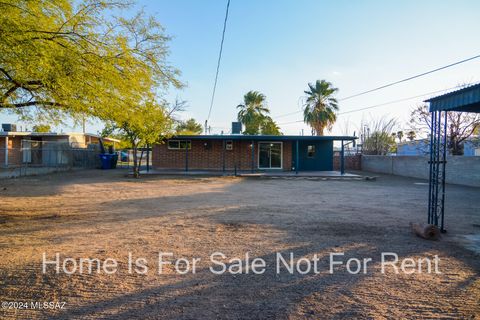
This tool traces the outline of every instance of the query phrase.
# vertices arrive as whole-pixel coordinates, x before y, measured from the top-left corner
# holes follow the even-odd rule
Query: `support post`
[[[225,140],[222,140],[222,167],[223,173],[225,173],[226,165],[226,156],[225,152],[226,146]]]
[[[444,211],[445,189],[445,178],[446,160],[447,152],[446,148],[447,140],[446,134],[447,130],[447,112],[444,110],[444,122],[442,127],[442,111],[433,111],[431,119],[430,150],[430,158],[429,165],[430,169],[429,180],[429,193],[428,216],[428,223],[436,226],[440,226],[440,231],[445,232],[444,225]]]
[[[428,224],[432,224],[432,201],[433,179],[433,148],[434,144],[433,140],[435,127],[435,121],[434,112],[431,112],[431,121],[430,142],[430,147],[429,168],[429,188],[428,209]]]
[[[344,142],[345,141],[341,140],[341,152],[340,167],[341,175],[344,175],[345,173],[344,155]]]
[[[251,161],[252,159],[251,166],[251,172],[253,173],[255,169],[255,147],[253,139],[251,142]]]
[[[437,120],[437,133],[436,131],[437,136],[435,142],[436,140],[436,147],[435,162],[436,164],[435,169],[436,167],[435,174],[435,195],[434,212],[435,214],[434,218],[434,223],[437,227],[438,225],[439,220],[438,222],[439,203],[438,198],[439,200],[439,185],[440,179],[439,181],[440,175],[440,159],[441,137],[441,111],[438,111],[437,114],[438,119]]]
[[[5,167],[8,167],[8,155],[9,157],[8,153],[9,149],[8,151],[8,145],[9,139],[7,135],[5,138],[5,157],[4,161]]]
[[[296,140],[296,155],[295,166],[296,174],[298,174],[299,168],[299,140]]]
[[[146,171],[149,172],[150,163],[149,162],[150,149],[148,144],[147,145],[146,163]]]
[[[185,172],[188,172],[188,140],[184,140],[186,141],[185,148]]]
[[[445,185],[446,175],[447,153],[447,111],[445,111],[444,118],[444,126],[443,147],[443,156],[442,177],[442,188],[441,209],[441,222],[440,231],[443,233],[447,232],[444,228],[444,215],[445,193]]]

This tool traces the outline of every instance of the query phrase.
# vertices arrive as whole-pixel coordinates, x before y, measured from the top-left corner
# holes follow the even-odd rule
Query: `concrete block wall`
[[[429,156],[384,156],[362,155],[362,170],[367,171],[402,176],[425,179],[429,178]],[[480,157],[450,156],[447,157],[446,174],[446,182],[449,183],[469,186],[480,187]]]

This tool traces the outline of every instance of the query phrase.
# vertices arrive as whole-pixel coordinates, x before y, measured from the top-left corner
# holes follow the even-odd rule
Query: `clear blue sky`
[[[274,116],[300,110],[299,100],[308,83],[320,79],[326,79],[340,89],[338,97],[343,97],[479,54],[478,32],[480,28],[480,1],[426,1],[387,1],[383,0],[373,1],[263,0],[231,0],[230,11],[216,97],[211,119],[213,132],[228,131],[232,120],[236,119],[236,107],[242,100],[243,94],[250,90],[257,90],[265,94],[273,117],[279,124],[302,119],[301,113],[279,118]],[[157,17],[172,37],[170,62],[182,71],[182,79],[188,86],[183,90],[170,92],[169,97],[173,100],[175,96],[188,101],[189,108],[181,117],[193,117],[203,124],[208,112],[225,12],[226,0],[162,0],[152,1],[142,0],[137,5]],[[340,110],[347,111],[456,86],[460,83],[480,82],[480,59],[431,75],[341,103]],[[350,134],[357,130],[362,118],[388,116],[397,118],[404,123],[408,120],[411,109],[424,99],[420,98],[365,111],[340,116],[332,134],[347,134],[347,122]],[[308,127],[302,123],[280,125],[284,134],[298,134],[302,128],[309,132]],[[99,129],[99,124],[90,124],[87,129],[94,132]]]

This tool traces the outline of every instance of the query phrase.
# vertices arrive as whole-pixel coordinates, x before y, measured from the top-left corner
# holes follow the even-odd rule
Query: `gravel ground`
[[[7,308],[0,309],[0,318],[33,319],[37,318],[70,319],[118,318],[123,319],[339,319],[344,318],[367,319],[471,319],[480,317],[480,256],[477,241],[480,237],[480,189],[447,185],[446,219],[448,232],[438,241],[427,241],[416,237],[410,232],[409,221],[423,222],[426,218],[426,201],[428,185],[419,180],[380,175],[376,181],[318,181],[312,180],[218,177],[170,177],[150,176],[137,180],[126,178],[121,170],[109,171],[85,171],[0,181],[0,301],[8,303]],[[118,261],[116,273],[96,272],[55,273],[54,266],[47,266],[46,272],[42,271],[42,253],[51,261],[58,252],[61,263],[67,259],[96,258],[103,262],[108,258]],[[411,274],[395,273],[391,266],[381,273],[381,252],[396,252],[400,260],[439,257],[439,273],[426,273],[426,267]],[[244,263],[247,255],[266,261],[265,273],[256,275],[244,266],[242,274],[234,274],[234,260],[231,271],[215,275],[209,268],[221,269],[208,258],[216,251],[224,253],[227,259],[239,258]],[[288,260],[291,253],[294,259],[319,257],[317,272],[290,273],[284,268],[276,272],[278,253]],[[199,259],[195,273],[180,274],[168,263],[159,274],[158,252],[172,252],[175,256],[165,259],[174,262],[179,258]],[[372,258],[367,269],[355,274],[348,274],[345,263],[350,258]],[[144,257],[148,271],[143,274],[128,270],[128,253],[135,259]],[[329,274],[329,258],[331,253],[345,253],[335,259],[345,262]],[[57,304],[44,306],[43,301]],[[185,263],[179,265],[184,271]]]

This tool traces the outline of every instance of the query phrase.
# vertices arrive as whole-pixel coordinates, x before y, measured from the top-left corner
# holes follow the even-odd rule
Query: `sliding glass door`
[[[259,159],[258,163],[259,169],[282,169],[282,142],[259,142]]]

